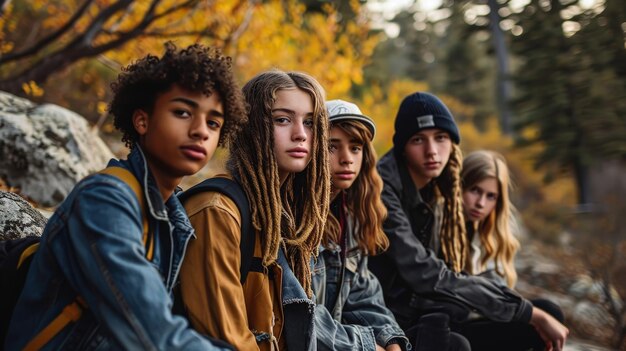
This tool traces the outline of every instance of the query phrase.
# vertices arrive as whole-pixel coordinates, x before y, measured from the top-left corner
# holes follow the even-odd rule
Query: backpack
[[[235,181],[231,179],[222,177],[215,177],[207,179],[200,183],[183,192],[178,194],[178,198],[183,204],[192,196],[199,193],[212,191],[221,193],[234,201],[240,213],[241,219],[241,236],[240,247],[241,261],[240,272],[241,278],[240,280],[241,284],[245,283],[249,271],[263,272],[262,259],[258,257],[254,257],[254,250],[256,238],[254,231],[251,228],[251,218],[249,202],[245,193],[239,184]],[[176,300],[179,300],[180,296],[176,296]]]
[[[0,336],[0,350],[4,344],[13,310],[23,289],[29,268],[40,242],[41,237],[27,237],[18,239],[0,241],[0,288]],[[85,306],[81,298],[77,297],[75,301],[65,307],[61,313],[35,336],[24,349],[40,349],[66,326],[71,322],[79,319]],[[151,261],[154,253],[154,242],[148,227],[148,219],[146,215],[145,202],[142,192],[142,187],[134,175],[123,167],[108,167],[98,173],[112,175],[125,182],[133,191],[139,201],[142,213],[143,231],[143,241],[146,248],[146,257]]]

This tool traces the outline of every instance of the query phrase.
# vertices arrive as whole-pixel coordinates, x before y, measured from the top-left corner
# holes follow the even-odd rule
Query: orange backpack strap
[[[66,306],[58,316],[53,320],[41,331],[25,346],[24,351],[38,350],[45,346],[49,341],[69,324],[69,323],[78,321],[82,314],[82,309],[77,300],[73,302]]]
[[[70,323],[75,322],[81,317],[83,308],[87,307],[82,299],[79,295],[75,301],[67,305],[55,319],[54,319],[42,330],[25,346],[24,351],[39,350]],[[149,225],[144,197],[141,185],[135,176],[127,169],[120,167],[108,167],[97,173],[101,174],[106,174],[114,176],[123,181],[132,189],[138,200],[140,205],[142,214],[143,232],[142,240],[146,249],[146,258],[151,261],[154,253],[154,241],[152,236],[149,231]],[[26,250],[32,250],[28,255],[33,254],[39,244],[31,246]],[[22,256],[20,262],[22,261]]]

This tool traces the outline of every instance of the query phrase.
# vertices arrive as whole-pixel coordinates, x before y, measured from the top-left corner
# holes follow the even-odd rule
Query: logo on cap
[[[349,109],[345,106],[341,105],[336,105],[329,111],[330,113],[330,115],[349,114],[350,113]]]
[[[433,116],[434,115],[423,115],[425,116],[421,116],[417,117],[417,122],[420,129],[432,127],[435,127]]]

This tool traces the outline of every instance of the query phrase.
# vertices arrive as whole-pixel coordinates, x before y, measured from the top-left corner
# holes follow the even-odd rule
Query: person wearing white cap
[[[409,341],[389,310],[385,306],[380,285],[376,277],[367,269],[367,256],[379,253],[388,246],[388,241],[382,229],[382,224],[386,211],[381,199],[382,181],[376,169],[376,156],[372,143],[376,130],[374,122],[362,113],[355,104],[340,100],[333,100],[326,103],[331,125],[330,134],[331,207],[318,259],[313,272],[313,289],[316,297],[315,324],[318,341],[318,350],[406,350],[410,348]]]

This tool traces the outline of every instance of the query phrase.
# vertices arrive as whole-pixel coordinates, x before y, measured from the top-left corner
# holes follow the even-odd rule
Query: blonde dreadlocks
[[[461,271],[464,267],[466,262],[467,248],[466,230],[463,212],[461,179],[460,175],[462,162],[462,152],[457,144],[453,144],[451,154],[447,164],[439,177],[432,180],[435,186],[435,193],[443,198],[444,205],[443,210],[443,218],[440,231],[439,236],[443,257],[451,269],[457,272]]]
[[[230,150],[229,171],[239,180],[250,201],[252,213],[252,223],[256,231],[262,232],[263,265],[267,266],[276,260],[280,246],[284,245],[286,257],[292,270],[308,295],[312,296],[311,283],[310,258],[317,253],[317,248],[322,238],[329,207],[330,191],[330,178],[328,154],[328,118],[324,103],[324,90],[314,78],[303,73],[274,70],[259,74],[246,83],[243,90],[249,109],[249,122],[231,143]],[[277,92],[285,89],[299,89],[305,92],[312,98],[314,112],[313,123],[312,158],[304,171],[296,174],[291,173],[281,186],[276,158],[273,151],[274,146],[272,112]]]

